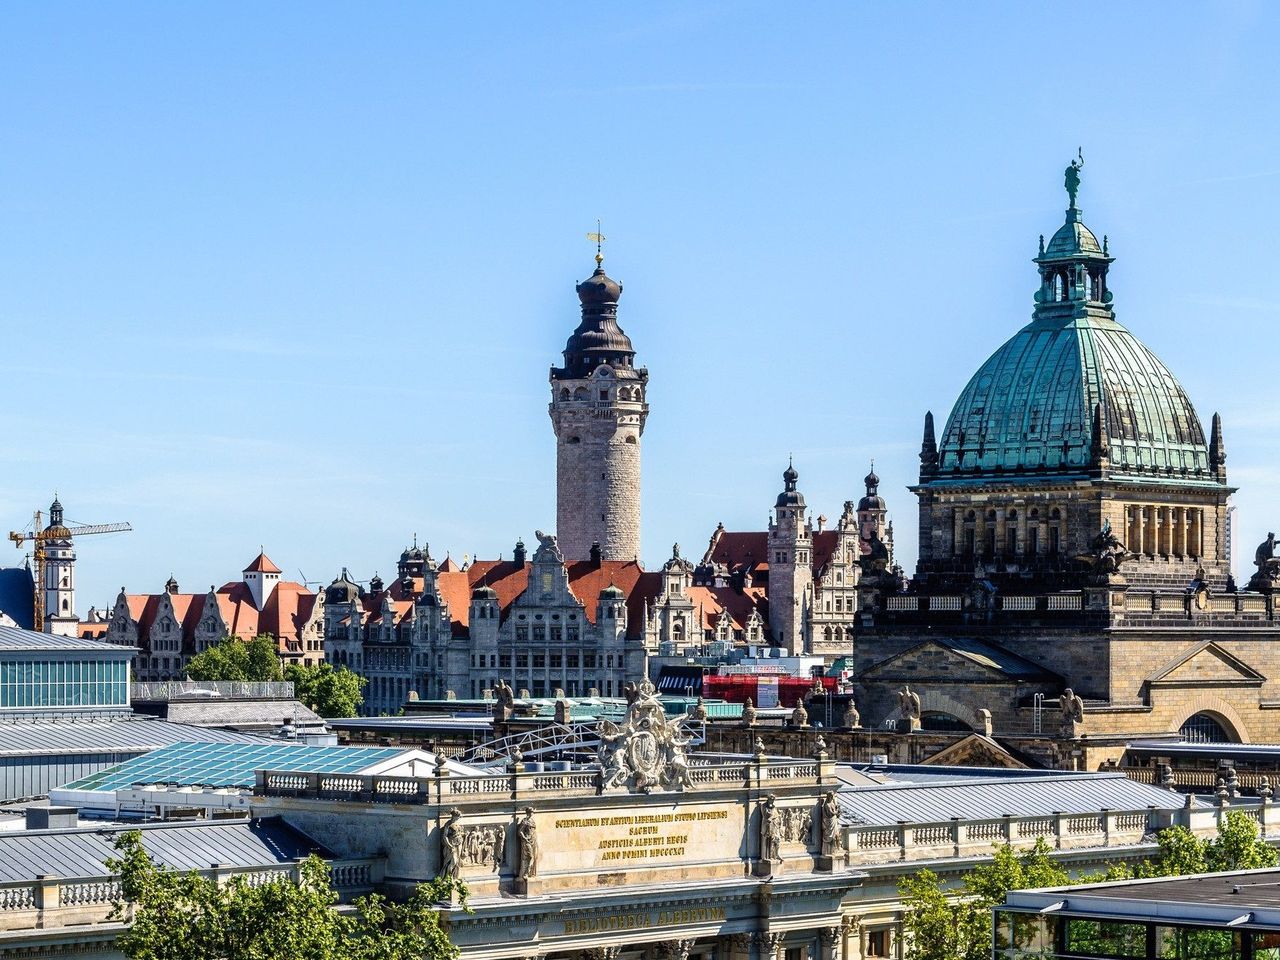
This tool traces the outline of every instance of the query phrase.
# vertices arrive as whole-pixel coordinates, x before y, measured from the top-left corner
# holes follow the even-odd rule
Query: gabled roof
[[[701,615],[703,629],[713,629],[719,625],[721,616],[727,612],[737,630],[744,628],[753,610],[757,611],[767,630],[768,624],[768,612],[766,592],[763,587],[753,586],[740,591],[727,587],[689,586],[687,595]]]
[[[994,643],[965,637],[932,637],[873,665],[863,672],[859,677],[885,682],[918,682],[923,675],[944,679],[929,682],[1058,682],[1062,679],[1059,675]],[[898,664],[924,657],[940,661],[927,673],[918,670],[895,670]]]
[[[278,574],[282,573],[281,569],[270,560],[265,554],[265,552],[260,552],[258,556],[245,568],[243,572],[255,572],[273,574]]]

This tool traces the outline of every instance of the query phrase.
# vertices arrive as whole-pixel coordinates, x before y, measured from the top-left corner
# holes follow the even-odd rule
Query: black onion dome
[[[618,303],[622,290],[622,284],[607,276],[602,266],[597,266],[592,275],[587,279],[577,284],[576,289],[581,302],[585,305],[589,304]]]
[[[802,508],[806,505],[803,496],[797,489],[798,473],[790,463],[788,467],[783,473],[784,485],[784,491],[779,494],[775,503],[775,507],[787,507]]]

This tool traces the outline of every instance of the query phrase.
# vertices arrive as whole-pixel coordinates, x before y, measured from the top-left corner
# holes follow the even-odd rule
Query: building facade
[[[183,593],[173,576],[166,582],[164,590],[156,594],[128,594],[121,588],[102,637],[105,642],[137,648],[133,674],[140,683],[183,679],[190,659],[229,636],[246,641],[264,633],[277,640],[279,653],[286,663],[318,663],[324,659],[324,597],[295,582],[282,579],[281,570],[262,551],[242,572],[241,579],[203,593]]]

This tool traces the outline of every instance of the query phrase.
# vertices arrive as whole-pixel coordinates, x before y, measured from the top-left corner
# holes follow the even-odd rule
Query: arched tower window
[[[1194,715],[1184,722],[1179,731],[1179,735],[1184,741],[1194,743],[1225,743],[1234,742],[1232,738],[1224,727],[1212,714],[1202,712]]]

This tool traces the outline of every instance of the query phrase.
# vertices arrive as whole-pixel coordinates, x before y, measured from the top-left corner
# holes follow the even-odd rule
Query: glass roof
[[[113,767],[107,768],[65,785],[60,789],[112,792],[139,784],[164,784],[218,787],[253,787],[257,770],[272,769],[300,772],[340,773],[358,774],[376,764],[408,752],[404,747],[322,747],[283,743],[254,744],[238,743],[191,743],[183,742],[162,748]]]

